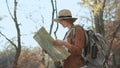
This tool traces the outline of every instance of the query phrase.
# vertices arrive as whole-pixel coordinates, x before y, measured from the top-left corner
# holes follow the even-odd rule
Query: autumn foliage
[[[34,48],[30,50],[30,48],[28,48],[24,47],[22,50],[21,55],[20,55],[17,68],[44,68],[44,66],[41,61],[42,55],[42,53],[40,52],[42,52],[40,48],[38,47]],[[0,53],[0,68],[13,68],[14,64],[13,64],[15,52],[11,50],[5,50],[1,52]]]

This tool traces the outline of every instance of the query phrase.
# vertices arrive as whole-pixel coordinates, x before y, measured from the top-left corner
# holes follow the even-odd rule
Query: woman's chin
[[[66,27],[67,26],[63,27],[66,28]]]

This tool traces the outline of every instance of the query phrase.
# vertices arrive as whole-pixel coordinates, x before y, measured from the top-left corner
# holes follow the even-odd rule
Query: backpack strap
[[[90,30],[84,30],[86,40],[85,38],[85,44],[83,52],[84,57],[88,56],[87,55],[90,51],[90,44],[89,46],[90,43],[89,38],[89,34]]]
[[[69,32],[69,31],[67,31],[63,39],[64,41],[66,37],[66,36],[69,37],[74,37],[75,33],[75,27],[77,26],[73,26],[70,31],[70,34]],[[68,36],[67,36],[68,32],[69,34]]]
[[[88,45],[89,41],[88,34],[87,35],[88,31],[87,31],[83,29],[83,30],[85,34],[85,39],[86,37],[85,42],[85,46]]]

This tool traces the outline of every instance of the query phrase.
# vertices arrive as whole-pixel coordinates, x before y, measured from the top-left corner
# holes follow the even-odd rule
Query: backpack
[[[82,28],[85,34],[86,41],[85,44],[84,48],[82,50],[82,54],[81,54],[85,62],[85,66],[81,68],[108,68],[107,60],[108,60],[109,55],[110,47],[105,40],[105,39],[101,34],[97,33],[95,33],[91,30],[85,30]],[[75,28],[81,26],[79,25],[75,25],[74,27],[73,25],[70,35],[70,37],[73,37],[75,34]]]
[[[107,58],[108,60],[110,46],[109,46],[102,35],[98,33],[95,33],[91,30],[87,30],[89,31],[84,30],[86,38],[86,43],[84,44],[86,44],[84,48],[83,49],[82,54],[83,58],[85,61],[85,65],[87,65],[87,67],[92,68],[107,68],[108,67],[107,62]]]

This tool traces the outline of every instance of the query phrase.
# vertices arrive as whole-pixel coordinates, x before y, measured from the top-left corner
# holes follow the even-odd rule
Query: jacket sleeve
[[[81,55],[82,51],[83,46],[84,48],[85,40],[85,35],[82,27],[78,26],[76,27],[75,28],[75,34],[73,38],[71,40],[74,40],[72,42],[74,43],[72,44],[71,45],[71,49],[68,49],[71,54],[74,55]],[[70,43],[69,39],[68,42]]]

